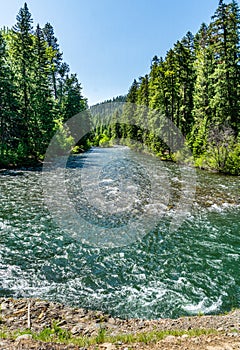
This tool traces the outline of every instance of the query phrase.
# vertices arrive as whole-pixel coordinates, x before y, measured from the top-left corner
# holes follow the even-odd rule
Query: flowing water
[[[67,191],[61,200],[61,187],[58,200],[61,204],[54,213],[47,204],[43,189],[44,185],[42,171],[14,171],[2,172],[0,176],[0,197],[1,201],[0,224],[0,296],[27,297],[38,297],[93,309],[99,309],[120,317],[140,317],[148,319],[166,317],[174,317],[200,313],[217,313],[226,311],[234,307],[240,307],[240,222],[239,177],[225,176],[204,171],[196,171],[195,197],[193,201],[185,207],[184,220],[178,214],[179,208],[185,205],[181,193],[183,189],[183,182],[190,182],[178,165],[168,162],[162,162],[153,157],[139,154],[123,147],[104,149],[93,149],[83,155],[74,156],[69,159],[65,176]],[[66,193],[79,220],[71,227],[77,231],[75,236],[61,224]],[[182,224],[170,230],[171,224],[177,218]],[[157,212],[144,210],[154,203],[155,210],[157,201]],[[104,245],[108,240],[112,243],[108,246]]]

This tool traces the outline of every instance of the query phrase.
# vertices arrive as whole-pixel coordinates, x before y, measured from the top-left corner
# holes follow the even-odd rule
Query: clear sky
[[[42,27],[46,22],[50,22],[53,26],[66,62],[70,65],[72,72],[77,74],[83,88],[83,93],[88,99],[90,105],[126,93],[134,79],[149,72],[151,61],[154,55],[165,56],[167,50],[171,48],[175,42],[183,37],[189,29],[194,33],[198,30],[202,22],[209,23],[210,19],[218,5],[218,0],[113,0],[28,0],[27,3],[35,24],[39,23]],[[15,22],[16,16],[20,8],[24,5],[24,0],[0,0],[0,27],[6,26],[11,27]]]

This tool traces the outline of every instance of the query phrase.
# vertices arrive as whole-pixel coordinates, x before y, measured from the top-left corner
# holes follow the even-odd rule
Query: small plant
[[[155,330],[148,332],[131,333],[125,334],[121,334],[114,336],[108,336],[106,333],[106,329],[100,328],[97,336],[88,337],[86,336],[81,336],[75,337],[69,332],[59,327],[57,321],[52,321],[52,327],[43,329],[40,333],[35,333],[28,329],[26,330],[20,330],[13,332],[4,329],[0,330],[0,337],[3,339],[16,339],[20,335],[27,334],[31,334],[34,340],[38,341],[56,343],[69,344],[73,344],[80,347],[87,347],[104,343],[116,343],[120,342],[125,344],[144,343],[146,344],[155,343],[161,340],[170,335],[176,336],[181,336],[186,334],[190,337],[217,333],[217,331],[212,329],[193,329],[188,331],[180,330],[161,330],[159,331]]]
[[[104,136],[99,140],[99,146],[102,147],[108,147],[109,145],[110,138],[106,135],[102,135]]]
[[[204,312],[200,311],[199,311],[197,315],[197,316],[202,317],[200,316],[204,316]]]
[[[52,323],[52,327],[51,331],[53,332],[53,335],[57,337],[60,341],[64,341],[69,339],[71,337],[70,332],[67,332],[69,331],[63,329],[60,327],[59,326],[57,321],[55,320],[53,320]]]
[[[105,342],[106,334],[106,329],[105,329],[101,327],[99,330],[98,334],[96,338],[96,342],[100,344]]]

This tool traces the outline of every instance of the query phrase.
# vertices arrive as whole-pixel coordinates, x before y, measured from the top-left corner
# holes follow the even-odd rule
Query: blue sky
[[[88,98],[90,105],[127,92],[133,80],[149,72],[151,61],[153,55],[164,56],[177,40],[182,38],[189,29],[194,33],[198,30],[202,22],[209,23],[210,19],[218,5],[219,0],[174,0],[170,1],[162,0],[58,0],[28,0],[27,2],[35,24],[39,22],[42,27],[46,22],[50,22],[53,26],[66,62],[70,65],[72,72],[77,73],[83,88],[83,95]],[[11,27],[15,22],[16,16],[25,1],[19,0],[0,0],[1,9],[0,16],[0,27],[6,26]]]

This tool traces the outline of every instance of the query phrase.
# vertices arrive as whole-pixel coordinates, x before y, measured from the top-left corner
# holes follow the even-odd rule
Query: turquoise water
[[[38,297],[93,309],[99,309],[120,317],[140,317],[148,319],[166,317],[175,317],[203,312],[208,313],[218,313],[240,306],[240,225],[239,221],[240,207],[239,188],[240,178],[199,171],[196,174],[196,194],[190,210],[188,206],[182,225],[176,230],[169,230],[172,220],[177,214],[176,203],[181,200],[181,191],[184,181],[181,170],[178,165],[166,162],[161,162],[153,157],[141,155],[121,147],[110,149],[94,149],[83,155],[71,157],[66,172],[66,183],[68,195],[82,220],[87,222],[91,232],[81,231],[81,226],[72,226],[78,231],[76,237],[63,228],[61,221],[55,220],[54,216],[59,215],[61,220],[61,207],[53,214],[47,205],[43,194],[42,173],[38,171],[5,172],[0,175],[0,196],[1,202],[0,225],[0,296],[27,297]],[[158,198],[160,204],[154,225],[149,225],[148,216],[140,237],[129,231],[130,240],[124,246],[124,239],[117,235],[116,244],[105,247],[102,240],[97,240],[93,245],[94,229],[111,232],[122,227],[123,233],[130,216],[137,226],[145,207],[151,204],[150,196]],[[108,206],[107,215],[100,215],[104,210],[99,200],[102,195]],[[128,210],[129,201],[135,203],[137,198],[138,202]],[[98,195],[92,191],[98,183]],[[117,214],[113,211],[117,204]],[[134,224],[128,230],[134,230]],[[95,200],[95,206],[91,204]]]

